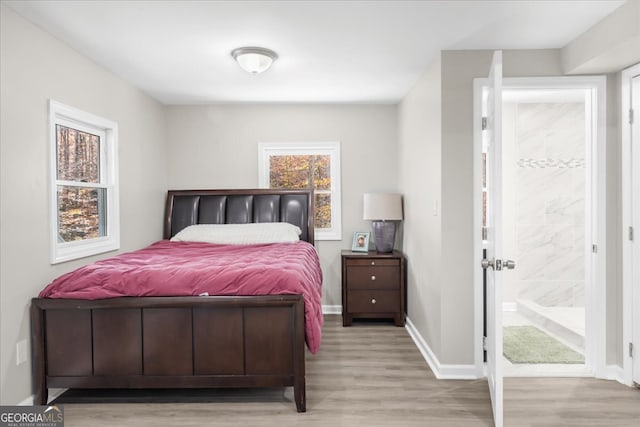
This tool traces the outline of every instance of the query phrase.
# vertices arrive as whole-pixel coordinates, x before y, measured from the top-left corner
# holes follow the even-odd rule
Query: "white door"
[[[634,114],[631,132],[632,176],[632,208],[633,216],[632,221],[635,231],[632,254],[632,275],[633,279],[632,286],[632,293],[634,302],[634,306],[632,310],[632,338],[635,348],[633,352],[633,374],[632,378],[635,383],[640,384],[640,244],[638,243],[640,239],[640,76],[637,76],[632,79],[632,86],[631,103]]]
[[[487,374],[495,425],[497,427],[503,427],[503,385],[502,340],[502,219],[502,151],[501,142],[502,120],[502,52],[497,50],[494,54],[489,77],[486,106],[486,125],[484,133],[487,159],[487,190],[486,257],[483,261],[483,267],[486,271],[487,281],[487,334],[486,341],[487,363]]]

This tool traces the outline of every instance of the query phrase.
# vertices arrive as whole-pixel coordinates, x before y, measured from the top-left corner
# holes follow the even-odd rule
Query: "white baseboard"
[[[324,305],[323,304],[322,309],[323,314],[342,314],[342,306],[340,305]]]
[[[68,390],[67,388],[62,388],[60,389],[54,388],[50,389],[49,388],[48,398],[48,402],[50,402],[54,400]],[[34,395],[32,395],[17,404],[19,406],[34,406]]]
[[[34,404],[34,397],[35,396],[31,395],[17,404],[17,406],[33,406]]]
[[[625,381],[625,377],[623,368],[617,365],[607,365],[604,369],[602,377],[604,379],[610,380],[614,380],[622,384],[629,385]]]
[[[441,364],[431,349],[409,318],[407,317],[405,327],[411,337],[425,360],[434,374],[439,379],[478,379],[476,371],[475,365],[445,365]]]

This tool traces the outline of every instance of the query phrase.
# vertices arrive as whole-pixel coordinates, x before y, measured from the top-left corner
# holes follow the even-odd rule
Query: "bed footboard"
[[[47,404],[48,388],[205,388],[228,387],[276,387],[293,386],[297,412],[306,411],[305,391],[304,302],[301,295],[277,295],[272,296],[222,297],[133,297],[102,300],[33,299],[31,309],[33,381],[36,404]]]

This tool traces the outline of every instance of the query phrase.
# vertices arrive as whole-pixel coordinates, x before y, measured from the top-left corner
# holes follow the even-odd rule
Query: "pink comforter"
[[[173,242],[162,240],[143,249],[103,260],[80,268],[56,279],[39,294],[42,298],[98,299],[129,296],[196,296],[204,294],[213,295],[247,295],[302,294],[305,302],[305,322],[306,342],[310,352],[315,353],[319,348],[323,318],[321,306],[322,275],[316,250],[312,245],[306,242],[254,245],[219,245],[191,242]]]

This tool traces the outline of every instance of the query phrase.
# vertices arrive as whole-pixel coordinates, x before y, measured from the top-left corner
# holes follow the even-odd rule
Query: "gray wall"
[[[616,72],[629,66],[640,62],[640,1],[634,0],[628,0],[609,15],[562,48],[562,63],[564,72],[568,74],[598,74]]]
[[[420,332],[433,351],[439,356],[441,345],[441,287],[441,218],[440,213],[441,195],[441,64],[439,56],[414,86],[403,100],[398,109],[398,118],[399,187],[404,196],[404,244],[403,249],[407,256],[407,308],[408,318]]]
[[[170,160],[167,171],[168,187],[172,189],[189,188],[258,188],[258,142],[304,142],[341,141],[342,225],[342,241],[316,241],[324,276],[323,305],[341,305],[341,282],[340,249],[351,249],[353,232],[370,230],[370,222],[362,220],[362,195],[366,192],[397,191],[397,126],[396,105],[367,106],[321,105],[214,105],[210,106],[180,106],[168,107],[168,147],[167,156]]]
[[[97,259],[112,256],[114,252],[53,266],[49,264],[48,161],[48,99],[52,99],[115,121],[119,124],[119,146],[121,225],[121,250],[133,250],[161,238],[161,214],[166,190],[164,112],[161,105],[21,18],[5,6],[0,4],[0,85],[1,89],[0,118],[1,125],[0,260],[0,347],[0,404],[15,404],[31,396],[31,361],[16,367],[16,342],[29,338],[30,324],[28,314],[29,301],[52,279],[72,269]]]

